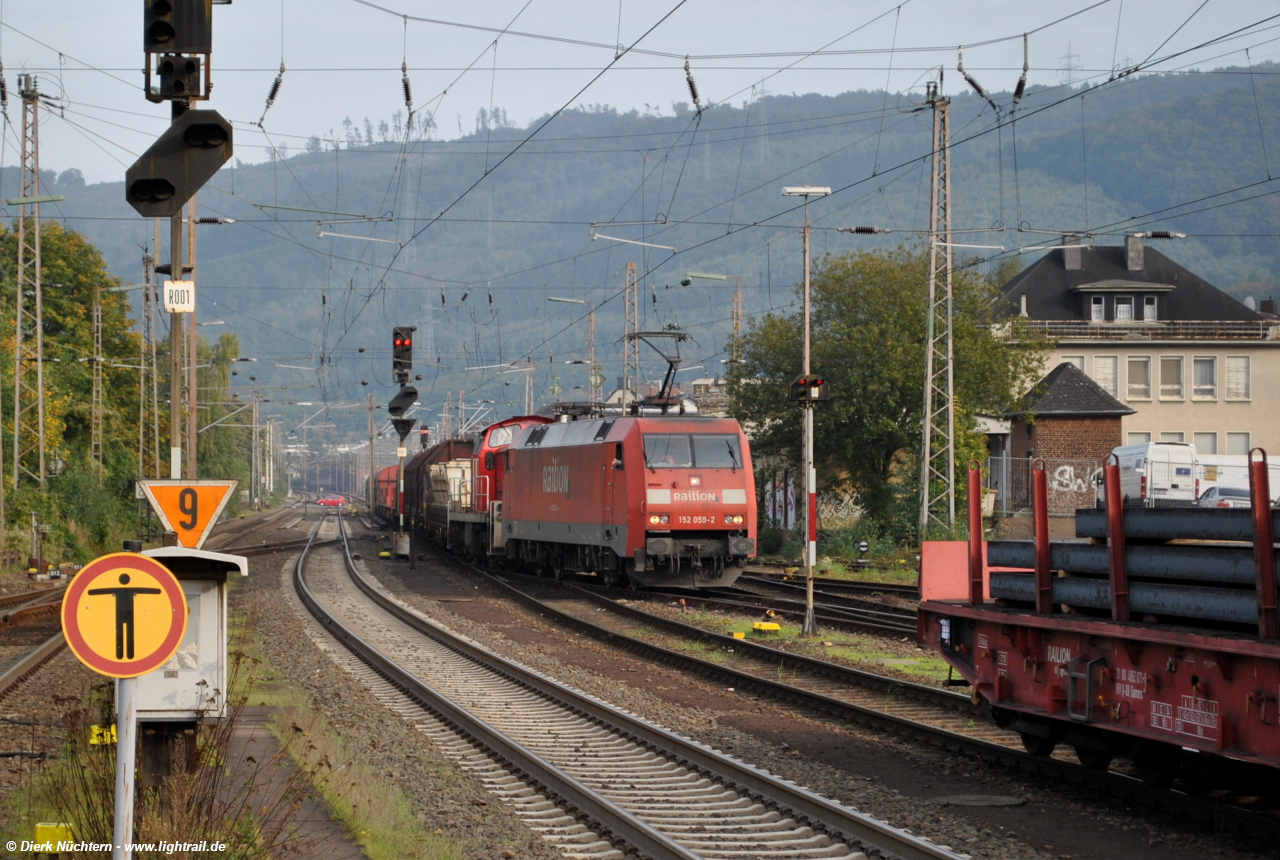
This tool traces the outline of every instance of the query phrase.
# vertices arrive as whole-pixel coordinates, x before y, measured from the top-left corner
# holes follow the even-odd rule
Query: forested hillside
[[[637,262],[645,328],[678,325],[699,340],[688,356],[709,375],[722,373],[733,281],[699,279],[680,287],[687,271],[741,276],[748,315],[789,304],[801,272],[797,201],[780,196],[784,185],[830,185],[838,192],[811,205],[815,255],[917,241],[928,217],[930,112],[904,95],[859,91],[832,97],[757,93],[695,115],[687,105],[648,107],[645,113],[585,105],[554,118],[525,145],[518,146],[546,117],[518,129],[499,111],[478,116],[472,133],[445,141],[418,116],[406,132],[403,118],[375,105],[336,134],[316,128],[316,137],[271,134],[280,158],[225,168],[199,197],[200,214],[235,218],[237,223],[199,228],[200,319],[235,330],[246,356],[259,358],[237,381],[265,386],[296,386],[296,400],[340,399],[390,393],[389,326],[418,323],[417,362],[424,404],[437,412],[446,391],[492,401],[499,414],[522,408],[523,376],[485,367],[532,356],[539,402],[558,384],[568,400],[582,396],[587,370],[564,361],[584,358],[586,327],[582,306],[547,303],[549,295],[592,300],[597,306],[597,357],[610,386],[621,373],[622,291],[626,263]],[[1065,86],[1032,88],[1012,115],[1009,92],[993,93],[1002,116],[970,91],[954,98],[952,114],[955,241],[1013,249],[1058,241],[1062,231],[1092,231],[1100,243],[1117,243],[1125,229],[1173,229],[1191,234],[1159,249],[1236,295],[1269,296],[1280,279],[1280,211],[1269,171],[1280,166],[1280,67],[1266,66],[1122,79],[1085,92]],[[122,182],[85,186],[71,164],[48,171],[47,192],[67,195],[44,215],[61,216],[100,247],[112,273],[130,282],[140,278],[141,243],[151,245],[153,227],[125,205]],[[849,236],[834,228],[858,224],[890,228],[889,236]],[[990,257],[983,271],[1007,257],[992,247],[959,252]],[[6,166],[0,192],[15,197],[15,173]],[[248,128],[236,130],[242,141],[259,139]],[[615,242],[604,235],[676,249]]]

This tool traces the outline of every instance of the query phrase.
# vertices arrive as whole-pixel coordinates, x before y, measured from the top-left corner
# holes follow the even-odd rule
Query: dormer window
[[[1143,321],[1154,321],[1158,319],[1157,297],[1152,295],[1144,297]]]
[[[1106,320],[1105,311],[1105,298],[1100,295],[1091,296],[1090,311],[1091,309],[1090,320],[1093,322],[1102,322]]]
[[[1117,296],[1115,300],[1115,316],[1114,318],[1116,322],[1128,322],[1134,320],[1133,296]]]

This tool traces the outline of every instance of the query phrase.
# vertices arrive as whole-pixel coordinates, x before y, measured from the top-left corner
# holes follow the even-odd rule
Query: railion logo
[[[552,464],[543,467],[542,478],[542,489],[544,493],[561,494],[568,495],[570,484],[568,467],[559,464],[558,458],[552,460]]]
[[[683,502],[720,502],[719,496],[713,493],[694,490],[684,492],[676,492],[672,494],[673,500]]]

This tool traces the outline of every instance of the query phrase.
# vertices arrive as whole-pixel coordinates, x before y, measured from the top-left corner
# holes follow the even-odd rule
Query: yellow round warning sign
[[[69,647],[84,664],[100,674],[120,678],[135,677],[157,669],[171,658],[180,644],[186,629],[188,609],[180,584],[170,571],[153,558],[133,553],[114,553],[99,558],[82,568],[68,587],[62,605],[62,626]]]

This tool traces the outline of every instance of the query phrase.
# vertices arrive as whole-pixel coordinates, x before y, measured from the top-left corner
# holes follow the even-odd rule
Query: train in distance
[[[638,415],[602,417],[522,416],[503,420],[481,430],[474,440],[449,439],[426,448],[405,464],[405,525],[419,537],[485,564],[503,564],[558,577],[568,572],[594,572],[607,585],[708,587],[733,584],[748,559],[755,556],[757,527],[754,480],[748,440],[735,419],[689,415]],[[377,474],[374,513],[389,524],[397,521],[397,466]]]

